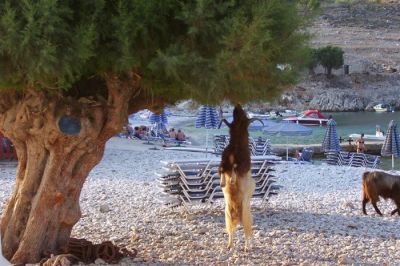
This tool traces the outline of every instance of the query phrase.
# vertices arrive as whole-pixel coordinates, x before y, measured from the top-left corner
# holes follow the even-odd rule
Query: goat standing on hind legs
[[[233,234],[239,224],[243,225],[245,236],[245,251],[249,250],[249,244],[252,234],[252,218],[250,206],[251,204],[251,199],[255,189],[255,182],[251,174],[251,161],[248,137],[249,139],[248,128],[249,124],[256,120],[262,121],[258,119],[249,119],[240,105],[236,105],[233,112],[233,120],[231,124],[225,119],[222,120],[220,126],[223,122],[229,127],[230,139],[229,143],[222,153],[221,163],[219,169],[219,173],[221,181],[221,187],[224,195],[225,203],[225,220],[227,232],[229,236],[228,245],[228,249],[233,248]]]

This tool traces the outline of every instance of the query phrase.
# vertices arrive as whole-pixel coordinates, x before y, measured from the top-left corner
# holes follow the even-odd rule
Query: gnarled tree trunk
[[[1,231],[3,252],[4,256],[12,262],[18,264],[38,262],[43,257],[53,254],[62,253],[68,242],[72,228],[81,216],[79,201],[79,197],[85,180],[91,170],[102,158],[106,141],[118,132],[127,120],[128,105],[135,92],[139,92],[138,79],[135,75],[128,75],[127,80],[123,81],[114,76],[105,75],[103,85],[107,87],[108,95],[106,100],[82,98],[78,99],[40,92],[28,88],[23,94],[4,92],[0,97],[0,130],[13,141],[18,154],[18,165],[15,189],[3,213],[1,223]],[[74,136],[61,132],[59,122],[61,117],[73,118],[80,123],[80,132]]]

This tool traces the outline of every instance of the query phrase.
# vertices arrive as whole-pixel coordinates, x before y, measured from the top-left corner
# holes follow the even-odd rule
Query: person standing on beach
[[[361,133],[360,138],[359,137],[356,141],[357,149],[357,153],[364,153],[365,151],[365,144],[364,133]]]

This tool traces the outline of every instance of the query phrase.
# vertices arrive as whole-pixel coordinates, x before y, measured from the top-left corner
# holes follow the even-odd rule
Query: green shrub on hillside
[[[308,54],[307,59],[308,57],[308,62],[306,62],[306,65],[309,70],[310,75],[311,74],[314,74],[314,69],[320,64],[318,56],[318,49],[313,48],[309,48],[307,51]]]

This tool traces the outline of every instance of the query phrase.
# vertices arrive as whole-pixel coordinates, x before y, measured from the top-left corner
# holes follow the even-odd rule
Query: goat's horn
[[[249,119],[249,124],[254,123],[252,122],[259,121],[264,127],[264,124],[262,120],[257,118],[253,118]]]
[[[218,128],[220,128],[223,122],[230,128],[231,124],[225,119],[222,119],[219,124]]]

